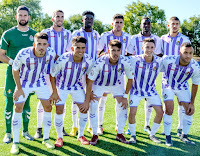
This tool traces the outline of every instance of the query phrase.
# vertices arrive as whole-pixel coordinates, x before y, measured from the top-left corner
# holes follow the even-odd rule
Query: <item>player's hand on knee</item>
[[[93,92],[93,90],[90,96],[90,101],[95,102],[95,100],[97,97]]]
[[[128,108],[128,103],[127,98],[122,98],[122,103],[121,107],[123,107],[123,110]]]
[[[17,90],[19,89],[15,90],[14,94],[13,95],[13,100],[16,101],[17,101],[20,96],[22,95],[24,99],[25,97],[25,95],[22,89]]]
[[[187,109],[186,112],[187,115],[193,115],[195,110],[194,105],[195,104],[189,104]]]
[[[58,102],[61,101],[61,100],[57,92],[53,92],[49,99],[50,103],[53,105],[54,105]]]

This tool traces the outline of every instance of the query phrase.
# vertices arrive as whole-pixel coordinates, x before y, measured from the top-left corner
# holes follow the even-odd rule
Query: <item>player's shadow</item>
[[[20,141],[20,145],[23,145],[25,147],[38,153],[38,155],[41,154],[48,155],[52,155],[51,150],[50,149],[44,150],[40,148],[33,146],[32,145],[21,142]],[[20,153],[28,155],[35,155],[33,154],[28,152],[23,150],[24,149],[20,149]],[[55,156],[59,156],[60,155],[52,154]],[[40,142],[39,140],[38,142]]]

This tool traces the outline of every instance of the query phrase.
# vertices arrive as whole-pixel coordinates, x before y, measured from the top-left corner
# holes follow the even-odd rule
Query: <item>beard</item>
[[[23,23],[22,24],[20,20],[18,24],[21,26],[26,26],[29,22],[30,21],[26,21]]]

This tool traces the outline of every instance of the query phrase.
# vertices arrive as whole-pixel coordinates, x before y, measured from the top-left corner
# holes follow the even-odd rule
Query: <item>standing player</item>
[[[67,51],[70,51],[71,45],[71,33],[70,31],[63,28],[64,16],[64,12],[61,10],[55,10],[53,13],[52,18],[53,26],[49,28],[42,31],[42,32],[47,33],[49,37],[48,42],[50,47],[51,47],[55,50],[57,57],[58,57]],[[37,126],[37,130],[35,134],[34,138],[41,138],[42,136],[42,127],[43,109],[41,102],[39,100],[37,107],[37,121],[38,125]],[[63,126],[63,135],[66,136],[68,135],[65,131]],[[64,112],[63,119],[65,116],[65,110],[64,108]],[[48,79],[48,75],[47,74],[47,79]],[[48,74],[50,73],[46,73]]]
[[[127,50],[127,52],[132,54],[135,55],[140,55],[144,53],[142,46],[143,42],[142,41],[146,38],[150,38],[154,39],[155,43],[155,47],[154,54],[159,56],[161,52],[161,41],[159,37],[153,34],[151,34],[151,21],[148,17],[144,17],[141,22],[141,23],[140,27],[142,31],[139,34],[135,35],[132,36],[130,44]],[[148,132],[150,135],[151,129],[149,125],[152,112],[152,106],[148,104],[146,100],[145,101],[145,106],[144,104],[145,114],[145,122],[144,131]],[[125,133],[130,134],[130,132],[129,130]]]
[[[89,141],[84,137],[84,131],[88,116],[87,112],[89,108],[90,94],[87,87],[86,96],[83,88],[82,83],[79,82],[82,76],[88,74],[91,68],[92,68],[93,62],[92,58],[85,54],[87,41],[84,37],[80,36],[75,36],[72,41],[72,49],[71,47],[72,52],[65,53],[59,57],[54,66],[51,75],[56,78],[56,83],[57,91],[60,97],[60,101],[56,103],[55,125],[57,133],[57,139],[55,145],[57,147],[62,147],[63,145],[62,126],[63,128],[63,113],[65,102],[67,98],[68,94],[72,95],[73,103],[77,105],[80,111],[79,118],[79,126],[78,141],[79,141],[84,145],[89,145]],[[52,90],[56,90],[55,86]],[[91,91],[92,86],[89,90]]]
[[[129,45],[131,38],[131,36],[127,33],[122,31],[123,25],[124,27],[124,19],[123,15],[119,14],[115,14],[113,17],[113,19],[112,24],[113,28],[111,31],[105,32],[101,35],[98,51],[102,51],[104,48],[104,52],[108,52],[109,46],[109,44],[108,46],[110,40],[116,39],[120,41],[122,45],[121,48],[121,55],[123,55],[123,57],[126,53],[126,50]],[[103,120],[105,109],[105,105],[107,98],[107,94],[104,94],[101,98],[99,102],[98,120],[98,134],[101,135],[103,134]],[[118,122],[117,119],[119,109],[116,100],[116,105],[115,109],[116,115],[116,131]],[[125,83],[125,81],[123,74],[120,80],[123,85]],[[126,54],[129,55],[129,54],[130,53]]]
[[[175,56],[179,55],[180,47],[182,43],[186,42],[190,42],[188,37],[184,35],[179,32],[180,24],[180,20],[176,17],[172,17],[169,19],[168,26],[169,30],[170,30],[168,34],[161,36],[162,44],[162,51],[163,55],[175,55]],[[179,124],[177,130],[177,135],[180,136],[182,132],[183,126],[183,117],[185,113],[184,110],[183,106],[179,103],[178,110],[179,120]]]
[[[13,115],[12,121],[13,131],[13,144],[11,150],[11,154],[19,154],[19,135],[21,124],[21,116],[24,105],[24,103],[28,97],[30,93],[35,92],[38,99],[40,99],[44,108],[43,126],[44,128],[43,144],[48,148],[54,149],[54,145],[50,142],[49,137],[50,127],[51,129],[52,116],[51,112],[52,108],[49,98],[50,98],[51,94],[46,82],[45,75],[46,73],[54,63],[54,60],[56,56],[54,50],[48,47],[48,35],[45,33],[37,33],[34,37],[34,42],[33,47],[23,48],[25,49],[20,50],[15,59],[13,65],[12,71],[14,80],[16,84],[15,91],[13,95],[13,99],[15,103],[15,111]]]
[[[150,133],[149,138],[156,143],[161,143],[161,142],[155,135],[159,127],[162,120],[163,114],[163,112],[161,100],[156,90],[155,81],[159,73],[162,68],[162,62],[160,58],[154,55],[153,55],[155,48],[155,40],[151,38],[145,38],[143,41],[142,49],[144,53],[144,54],[133,56],[130,60],[131,63],[134,68],[134,81],[131,90],[129,98],[130,113],[129,116],[129,127],[131,134],[130,143],[136,143],[136,122],[135,118],[137,110],[137,108],[141,100],[145,98],[149,106],[153,107],[155,109],[156,113],[153,124],[152,129]]]
[[[90,142],[91,146],[96,144],[98,140],[97,129],[98,125],[97,114],[98,103],[104,92],[108,92],[112,93],[117,102],[117,106],[119,110],[117,118],[118,122],[118,130],[117,134],[116,139],[117,140],[123,143],[128,143],[123,135],[123,130],[126,123],[127,118],[127,114],[128,102],[127,100],[128,94],[131,88],[131,83],[132,85],[134,75],[133,74],[133,68],[130,63],[125,56],[121,56],[121,49],[122,43],[118,40],[111,40],[109,43],[109,49],[108,51],[109,53],[101,57],[97,60],[88,77],[90,79],[88,83],[88,86],[90,86],[94,83],[92,82],[95,81],[92,89],[93,93],[95,96],[95,100],[90,102],[90,108],[89,112],[90,112],[91,123],[93,134],[93,136]],[[119,80],[121,76],[125,72],[128,79],[128,80],[126,87],[126,91],[120,82],[119,81]]]
[[[179,56],[166,56],[163,60],[164,69],[162,70],[164,71],[162,83],[162,92],[163,100],[165,103],[165,113],[163,119],[164,126],[164,130],[166,137],[166,145],[169,146],[173,146],[170,133],[171,132],[172,118],[173,111],[174,107],[174,95],[176,95],[180,104],[184,106],[185,113],[183,117],[183,126],[182,133],[180,139],[184,142],[191,145],[195,145],[195,143],[188,139],[187,135],[189,132],[190,127],[192,123],[192,116],[194,113],[194,103],[198,87],[200,83],[200,68],[197,62],[193,59],[192,59],[194,51],[192,45],[188,42],[184,42],[180,47]],[[189,88],[188,81],[191,77],[192,79],[192,91],[190,92]]]
[[[6,97],[5,116],[6,128],[6,132],[5,136],[3,140],[4,143],[10,143],[11,141],[11,121],[13,113],[13,95],[15,87],[15,83],[12,74],[12,68],[13,60],[16,56],[20,49],[32,46],[34,40],[34,36],[37,32],[27,26],[30,19],[29,13],[29,9],[25,6],[19,6],[17,10],[16,18],[18,25],[4,32],[1,38],[0,45],[0,61],[1,61],[8,64],[7,68],[6,77],[6,81],[4,94]],[[28,132],[28,127],[30,116],[30,104],[29,106],[30,97],[28,97],[26,102],[25,103],[22,115],[23,119],[23,135],[26,139],[30,140],[34,140],[34,139]]]
[[[72,35],[73,37],[76,36],[81,36],[85,37],[87,41],[86,45],[86,49],[85,53],[89,55],[89,57],[93,58],[93,60],[94,62],[97,58],[97,48],[99,40],[99,34],[97,31],[93,30],[94,17],[94,13],[90,11],[84,11],[82,14],[82,19],[83,27],[78,30],[74,31]],[[75,136],[78,130],[77,125],[78,113],[79,109],[76,104],[72,104],[72,118],[73,124],[72,129],[69,135],[71,136]],[[85,77],[83,77],[81,81],[85,82]],[[91,132],[91,129],[89,129],[87,130]],[[85,84],[82,85],[85,86]]]

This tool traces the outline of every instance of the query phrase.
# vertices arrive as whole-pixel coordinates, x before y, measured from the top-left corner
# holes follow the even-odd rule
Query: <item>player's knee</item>
[[[19,105],[15,105],[15,112],[20,113],[22,113],[23,109],[23,107]]]
[[[167,109],[166,107],[165,113],[168,115],[172,115],[173,113],[173,108],[168,107]]]
[[[156,115],[160,118],[163,118],[163,114],[164,114],[163,110],[159,110],[161,111],[158,111]]]
[[[52,106],[50,105],[46,106],[44,108],[45,113],[46,112],[51,112],[52,110]]]
[[[136,116],[136,112],[138,112],[134,109],[130,109],[130,110],[129,116],[134,116],[135,117]]]

